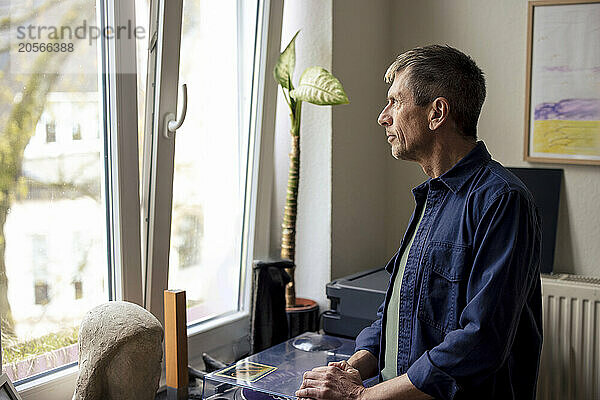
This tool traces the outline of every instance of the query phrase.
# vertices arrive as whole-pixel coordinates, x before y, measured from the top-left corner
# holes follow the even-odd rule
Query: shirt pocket
[[[468,257],[470,253],[468,246],[446,242],[430,242],[426,248],[423,259],[423,277],[418,304],[417,318],[445,334],[458,328],[458,317],[464,306],[464,286],[469,270]]]

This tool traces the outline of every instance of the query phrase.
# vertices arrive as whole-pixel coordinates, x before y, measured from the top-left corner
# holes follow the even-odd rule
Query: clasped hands
[[[360,372],[345,361],[332,362],[325,366],[315,368],[307,372],[303,376],[303,381],[301,387],[295,393],[299,400],[308,399],[339,400],[350,400],[361,399],[366,389],[363,385]]]

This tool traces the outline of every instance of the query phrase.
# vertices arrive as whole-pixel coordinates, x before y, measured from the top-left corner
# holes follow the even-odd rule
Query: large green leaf
[[[348,98],[340,81],[329,72],[322,67],[314,66],[306,69],[301,76],[298,87],[290,92],[291,97],[298,101],[306,101],[318,105],[330,105],[345,104],[349,103]]]
[[[291,40],[283,52],[281,53],[277,63],[273,71],[273,75],[276,81],[283,87],[289,90],[293,89],[293,85],[291,83],[292,76],[294,71],[296,58],[295,53],[295,40],[300,31],[298,31]]]

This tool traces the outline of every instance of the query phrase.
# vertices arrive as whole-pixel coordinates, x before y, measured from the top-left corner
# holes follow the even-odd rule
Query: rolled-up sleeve
[[[383,313],[385,301],[384,301],[379,308],[377,314],[377,319],[369,326],[363,329],[356,338],[355,347],[355,352],[361,350],[366,350],[378,358],[380,350],[380,343]]]
[[[539,276],[540,231],[537,210],[524,194],[514,189],[498,194],[485,208],[474,234],[472,265],[467,284],[466,305],[460,314],[459,329],[448,332],[440,344],[426,352],[411,365],[407,372],[410,381],[421,391],[440,399],[453,399],[461,385],[476,385],[501,367],[507,359],[527,296]]]

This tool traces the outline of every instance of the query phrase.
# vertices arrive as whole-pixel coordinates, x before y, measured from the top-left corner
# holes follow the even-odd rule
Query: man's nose
[[[385,127],[390,126],[391,124],[392,119],[391,118],[387,111],[387,107],[383,109],[379,116],[377,120],[378,124]]]

